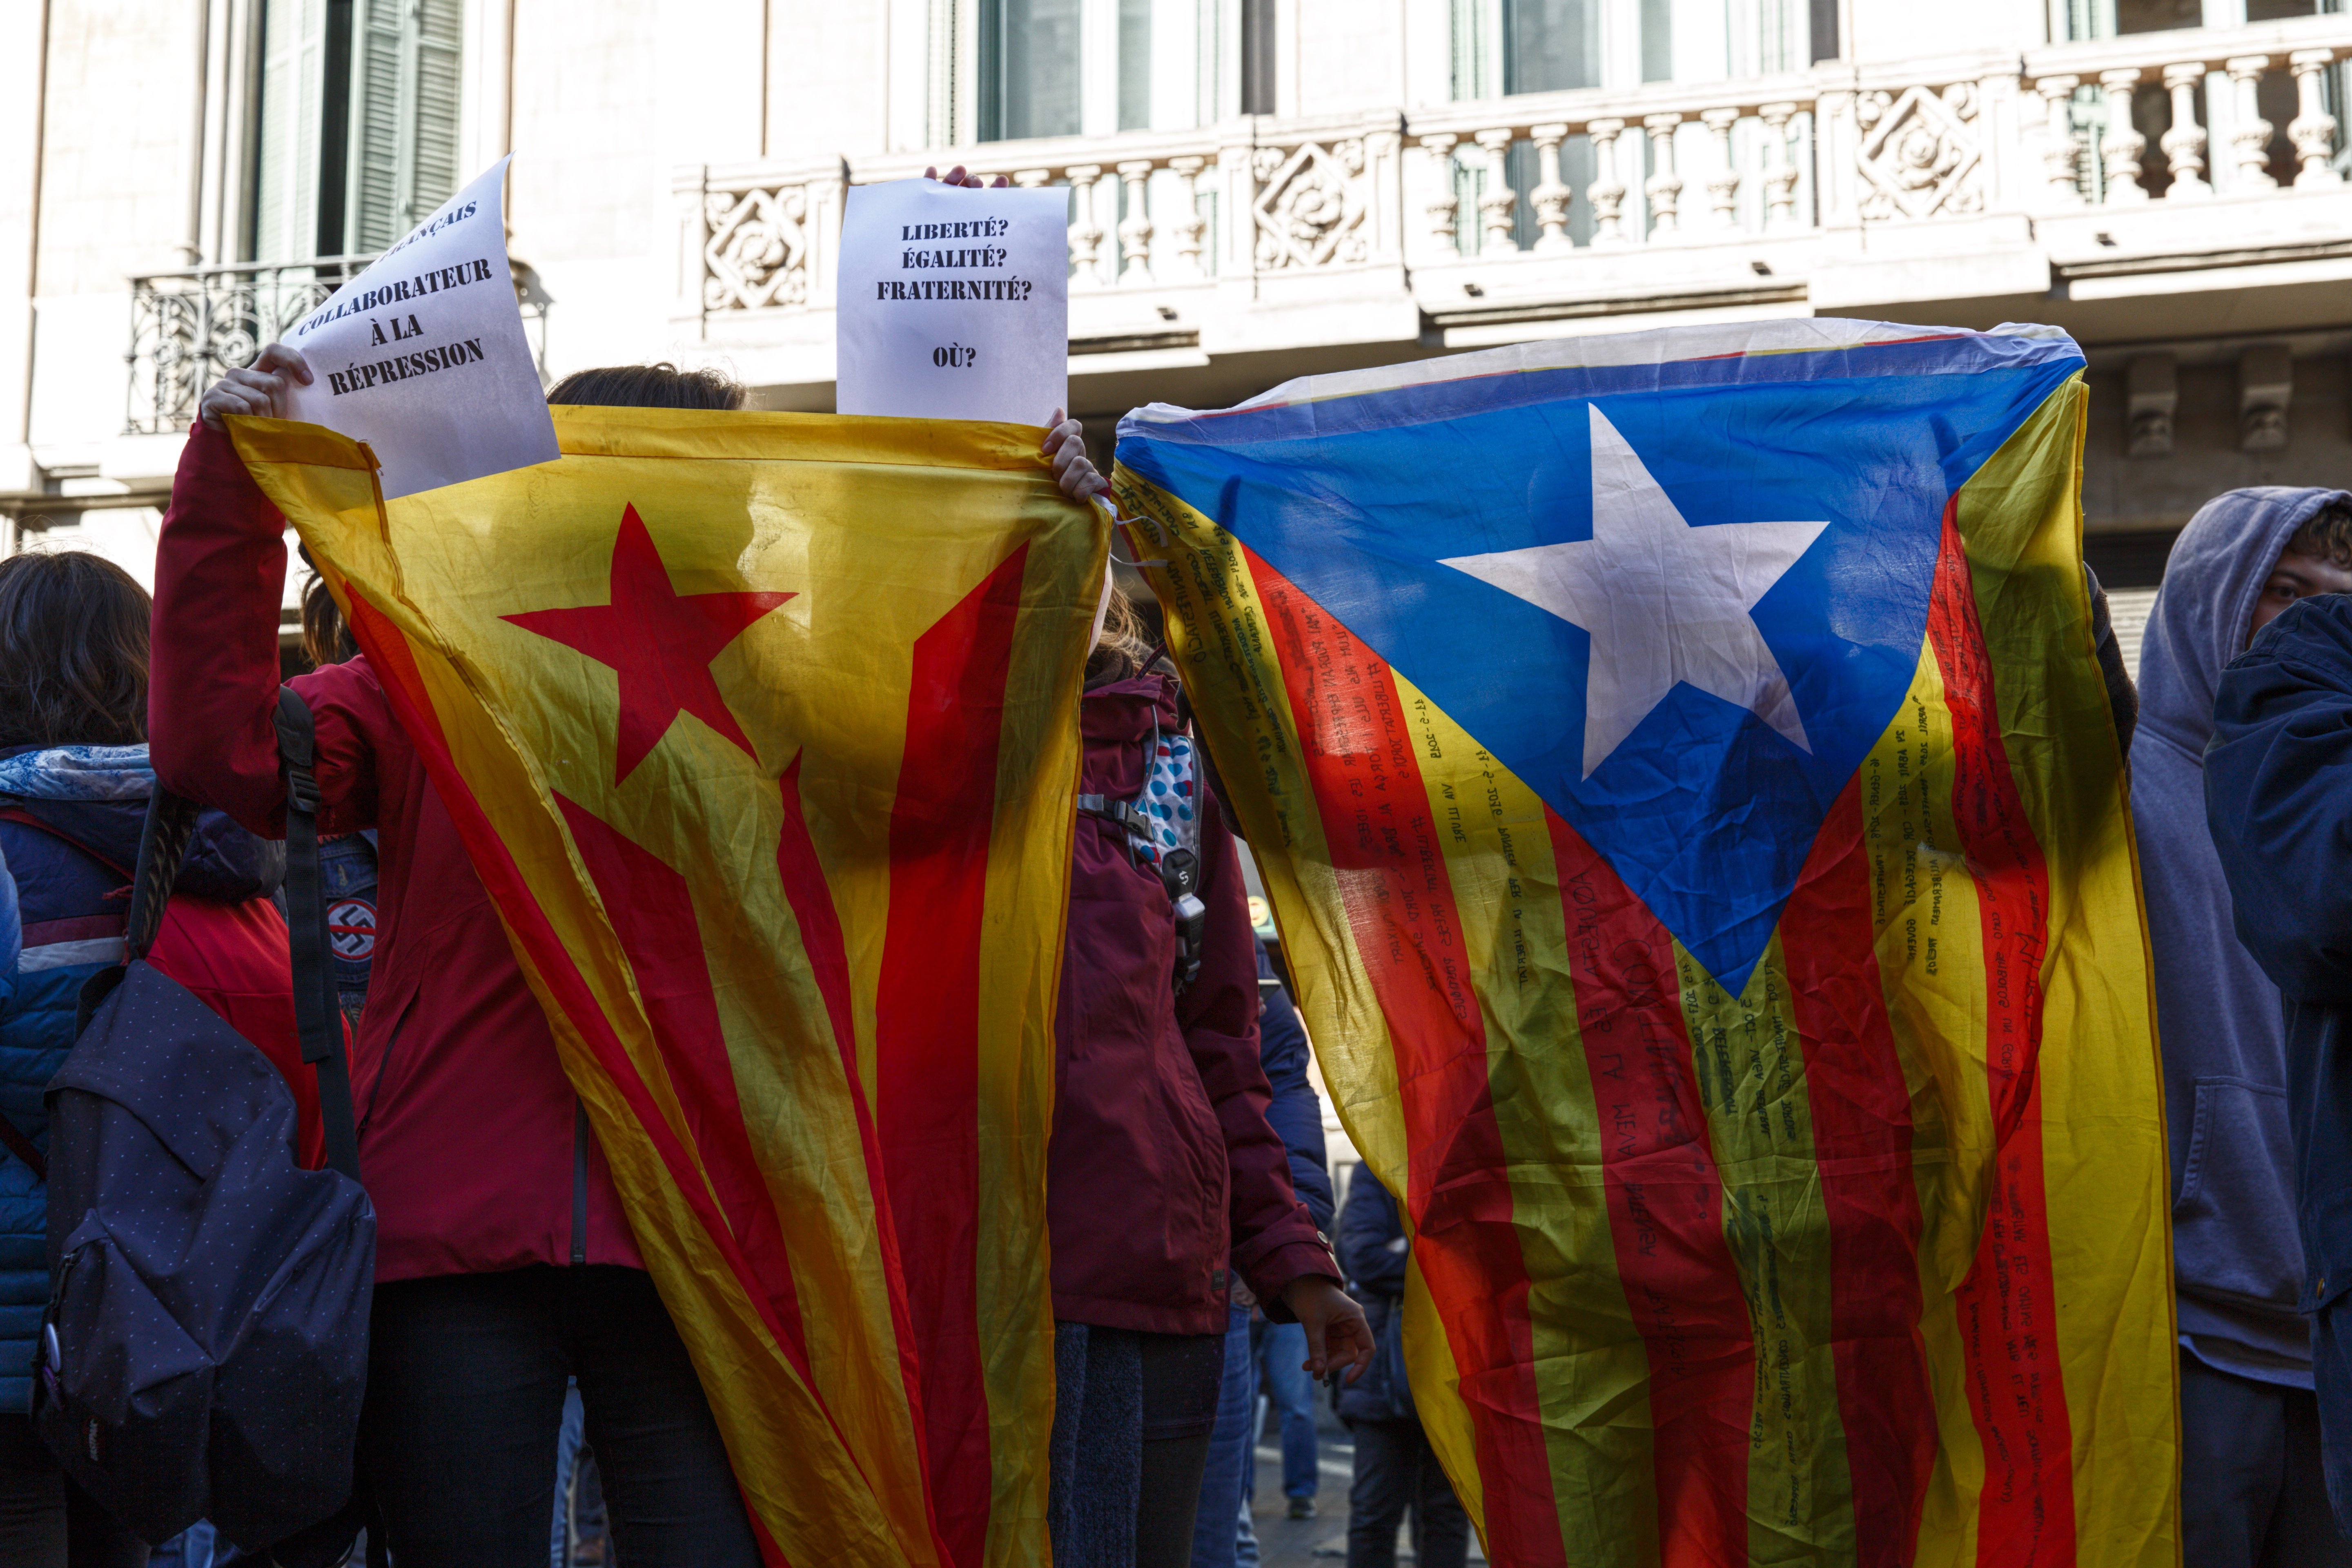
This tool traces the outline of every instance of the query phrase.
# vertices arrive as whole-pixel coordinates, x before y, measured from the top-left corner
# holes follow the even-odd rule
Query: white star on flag
[[[1785,675],[1753,620],[1751,609],[1829,526],[1825,521],[1772,521],[1690,526],[1597,405],[1590,407],[1594,534],[1591,539],[1441,561],[1586,630],[1591,639],[1582,776],[1589,777],[1680,681],[1748,710],[1799,749],[1811,750]]]

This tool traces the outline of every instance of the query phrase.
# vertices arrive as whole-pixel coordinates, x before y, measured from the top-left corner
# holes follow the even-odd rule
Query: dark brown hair
[[[711,369],[683,371],[667,362],[651,364],[597,368],[575,372],[561,379],[547,394],[549,405],[694,409],[718,411],[740,410],[748,398],[748,389],[726,374]]]
[[[2332,562],[2336,566],[2352,571],[2352,509],[2338,501],[2326,505],[2298,528],[2286,545],[2286,550]]]
[[[122,568],[103,557],[85,551],[36,551],[0,560],[0,745],[134,744],[145,740],[151,596]]]
[[[351,631],[306,546],[299,547],[300,560],[310,570],[300,600],[301,641],[304,654],[313,667],[346,661],[355,657],[359,651]]]

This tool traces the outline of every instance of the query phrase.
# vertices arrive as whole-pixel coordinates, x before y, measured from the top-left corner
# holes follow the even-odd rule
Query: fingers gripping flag
[[[635,1237],[698,1368],[772,1563],[988,1565],[1043,1563],[1053,1376],[1043,1189],[1082,669],[1108,541],[1092,513],[1062,499],[1027,429],[968,423],[558,408],[559,462],[383,503],[362,447],[314,426],[237,420],[233,434],[251,470],[309,543],[447,804],[543,1006],[619,1186]]]
[[[1160,594],[1204,735],[1267,881],[1317,1050],[1353,1141],[1403,1203],[1412,1237],[1405,1339],[1417,1404],[1496,1564],[2168,1564],[2176,1561],[2174,1368],[2164,1142],[2147,956],[2116,736],[2095,662],[2079,544],[2080,353],[2038,328],[1976,334],[1821,321],[1575,340],[1295,383],[1220,414],[1151,406],[1122,421],[1116,485]]]

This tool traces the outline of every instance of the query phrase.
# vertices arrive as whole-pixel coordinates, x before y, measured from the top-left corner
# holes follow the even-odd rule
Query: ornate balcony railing
[[[2352,51],[2352,16],[2324,16],[2237,28],[2148,33],[2015,53],[1981,52],[1861,68],[1843,62],[1747,80],[1570,91],[1321,118],[1253,117],[1193,130],[1014,142],[798,164],[697,165],[680,169],[679,327],[710,339],[829,309],[844,189],[953,162],[1030,185],[1069,187],[1074,346],[1122,295],[1173,321],[1185,296],[1207,288],[1224,299],[1305,298],[1291,281],[1393,268],[1399,287],[1425,294],[1419,273],[1495,305],[1493,273],[1507,293],[1568,255],[1591,258],[1570,271],[1597,291],[1685,275],[1702,265],[1769,274],[1771,247],[1920,226],[2006,217],[2004,234],[2071,213],[2343,191],[2343,133],[2328,106]]]
[[[132,278],[132,323],[126,432],[159,435],[184,429],[193,419],[204,388],[229,369],[248,365],[261,350],[373,262],[373,257],[337,257],[289,264],[239,264]]]

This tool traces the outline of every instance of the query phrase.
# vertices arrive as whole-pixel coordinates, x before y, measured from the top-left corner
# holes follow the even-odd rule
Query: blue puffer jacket
[[[129,883],[152,783],[144,747],[0,750],[0,858],[7,868],[8,896],[0,901],[0,1111],[37,1146],[47,1147],[46,1089],[71,1046],[80,985],[92,973],[121,958]],[[27,1408],[33,1347],[47,1290],[45,1184],[21,1160],[0,1152],[0,1412]],[[265,844],[215,812],[201,821],[176,889],[227,904],[275,893],[283,875],[283,846]]]

